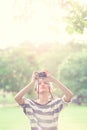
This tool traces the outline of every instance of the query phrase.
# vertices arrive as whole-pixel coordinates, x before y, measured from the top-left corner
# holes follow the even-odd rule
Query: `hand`
[[[54,80],[53,81],[54,77],[51,73],[46,70],[45,72],[47,76],[47,78],[49,82],[53,82]]]
[[[38,78],[38,72],[36,70],[34,73],[33,71],[32,78],[32,82],[35,82]]]

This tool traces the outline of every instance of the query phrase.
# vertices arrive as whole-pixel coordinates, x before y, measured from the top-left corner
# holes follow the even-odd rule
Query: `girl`
[[[58,80],[48,72],[44,72],[38,73],[39,72],[34,72],[32,78],[31,82],[27,85],[21,90],[18,93],[15,97],[16,102],[22,107],[25,114],[30,120],[31,128],[31,130],[58,130],[58,118],[59,114],[62,109],[64,104],[70,102],[73,96],[73,93],[65,86]],[[53,98],[52,93],[52,86],[51,82],[55,83],[58,88],[64,93],[64,96],[60,98]],[[30,88],[35,85],[36,86],[35,89],[38,95],[38,99],[37,100],[33,100],[25,98],[24,95],[29,92]]]

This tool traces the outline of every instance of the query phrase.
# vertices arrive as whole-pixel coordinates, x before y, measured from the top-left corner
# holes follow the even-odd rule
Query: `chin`
[[[43,91],[39,91],[40,94],[43,94],[48,92],[44,90]]]

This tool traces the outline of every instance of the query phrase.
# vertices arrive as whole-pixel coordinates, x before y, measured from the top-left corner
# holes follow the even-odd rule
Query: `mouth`
[[[45,89],[46,89],[46,86],[45,85],[40,88]]]

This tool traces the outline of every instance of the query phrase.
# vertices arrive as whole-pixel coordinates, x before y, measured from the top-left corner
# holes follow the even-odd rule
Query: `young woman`
[[[73,93],[65,86],[58,80],[48,72],[41,72],[43,73],[34,72],[31,82],[21,90],[19,91],[15,97],[16,102],[22,107],[25,114],[30,120],[31,128],[31,130],[58,130],[58,118],[59,114],[62,109],[64,104],[70,102],[73,96]],[[52,87],[51,82],[55,83],[58,88],[64,93],[64,96],[60,98],[53,98],[52,93]],[[25,98],[24,95],[29,92],[30,88],[35,85],[35,91],[36,91],[38,95],[38,99],[37,100],[33,100]]]

